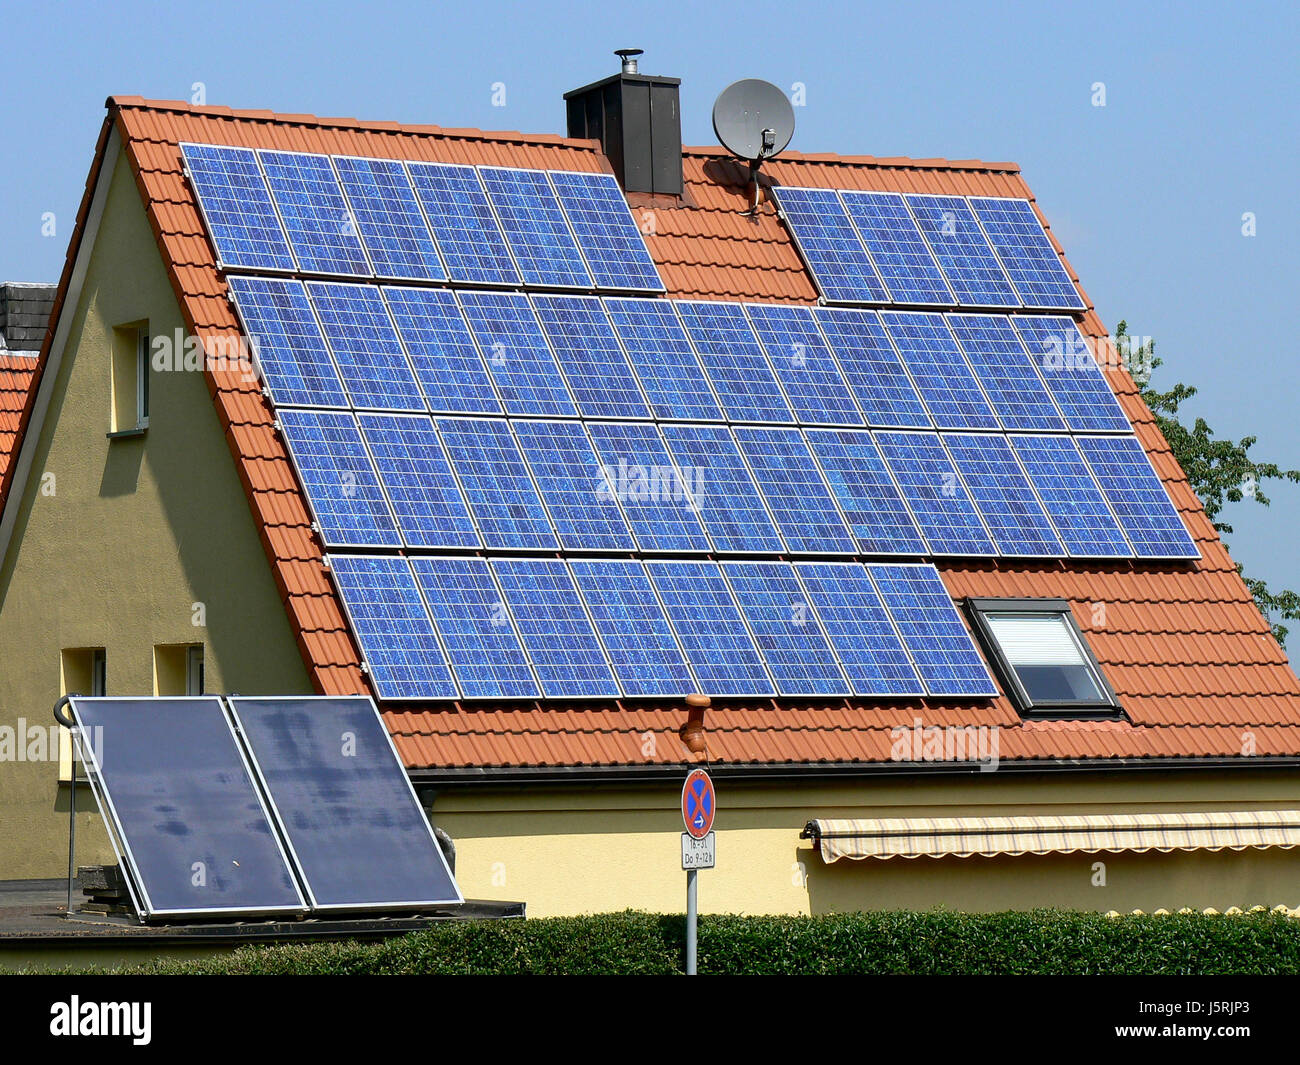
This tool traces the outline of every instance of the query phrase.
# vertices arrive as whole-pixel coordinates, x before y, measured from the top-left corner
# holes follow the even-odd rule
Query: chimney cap
[[[644,50],[639,48],[624,48],[615,50],[614,54],[620,58],[621,62],[621,72],[627,74],[633,74],[638,73],[638,62],[636,57],[644,54]]]

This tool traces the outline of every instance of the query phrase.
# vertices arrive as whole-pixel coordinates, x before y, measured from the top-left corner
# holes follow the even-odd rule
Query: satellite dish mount
[[[715,132],[721,144],[737,157],[748,161],[750,181],[753,187],[752,207],[743,214],[753,216],[757,211],[759,199],[758,175],[763,162],[776,156],[787,147],[793,135],[795,122],[793,107],[783,92],[771,83],[755,79],[745,79],[731,84],[718,96],[713,109],[713,121]]]

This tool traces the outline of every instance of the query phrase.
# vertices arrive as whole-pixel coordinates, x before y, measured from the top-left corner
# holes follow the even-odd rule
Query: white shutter
[[[1067,620],[1059,615],[1049,614],[1027,615],[1001,615],[989,614],[987,621],[1009,663],[1014,666],[1067,665],[1086,665],[1086,661],[1074,638]]]

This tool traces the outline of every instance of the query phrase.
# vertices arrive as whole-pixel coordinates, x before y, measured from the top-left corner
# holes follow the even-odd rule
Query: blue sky
[[[643,71],[682,77],[683,134],[689,144],[712,144],[710,106],[720,88],[742,76],[807,87],[792,148],[858,154],[1017,160],[1108,326],[1125,317],[1132,333],[1153,336],[1164,360],[1156,385],[1180,379],[1201,389],[1187,413],[1204,416],[1221,436],[1258,435],[1256,457],[1300,467],[1296,342],[1290,329],[1297,303],[1300,214],[1295,177],[1300,149],[1300,16],[1292,4],[1235,4],[1224,9],[1103,2],[1073,5],[891,5],[748,2],[743,4],[429,3],[157,5],[123,0],[113,4],[19,5],[5,13],[6,59],[0,70],[6,149],[0,172],[0,280],[57,280],[108,94],[189,100],[201,82],[209,104],[485,128],[563,132],[562,93],[615,71],[615,47],[644,47]],[[1246,503],[1229,507],[1232,552],[1250,574],[1300,590],[1295,530],[1300,524],[1300,487],[1278,486],[1270,510]],[[56,236],[41,236],[44,213],[56,215]],[[1256,236],[1241,235],[1246,211],[1256,216]],[[493,106],[493,84],[505,83],[505,107]],[[1093,106],[1097,82],[1105,83],[1105,107]]]

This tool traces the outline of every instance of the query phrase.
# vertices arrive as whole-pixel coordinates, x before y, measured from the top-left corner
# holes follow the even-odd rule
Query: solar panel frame
[[[933,564],[896,564],[870,563],[865,566],[880,598],[891,618],[926,689],[932,697],[997,697],[1000,691]],[[914,597],[915,605],[907,601],[908,596]]]
[[[461,696],[427,605],[407,558],[398,555],[330,554],[325,559],[340,602],[378,697],[384,703],[458,700]],[[401,592],[405,616],[381,618],[376,611],[362,614],[362,608],[378,608],[377,592]],[[363,567],[369,567],[364,587],[355,580]],[[385,632],[366,627],[372,622],[382,621],[387,625]],[[384,566],[389,571],[381,576],[389,583],[381,588],[379,582]],[[376,595],[376,601],[367,600],[368,595]]]
[[[1003,428],[1012,431],[1063,432],[1067,429],[1065,420],[1040,377],[1008,315],[951,314],[946,316],[948,325]]]
[[[302,878],[302,884],[314,912],[403,910],[414,907],[464,904],[464,900],[428,818],[403,767],[398,751],[370,696],[317,696],[268,698],[231,696],[228,701],[229,713],[235,721],[251,767],[284,841]],[[373,743],[382,745],[392,757],[394,781],[401,779],[394,795],[391,787],[385,802],[369,811],[386,837],[402,826],[402,798],[409,800],[405,816],[419,823],[417,834],[436,871],[440,871],[450,889],[420,897],[329,902],[323,899],[319,866],[314,875],[303,843],[309,817],[320,817],[336,806],[346,806],[352,846],[348,848],[350,857],[356,852],[356,825],[366,810],[353,791],[346,803],[340,798],[347,778],[337,767],[329,776],[328,782],[293,808],[288,808],[289,793],[274,782],[280,765],[264,764],[257,751],[259,729],[253,709],[258,704],[303,703],[313,708],[306,720],[319,725],[329,703],[366,704],[370,714],[362,716],[368,725],[373,717]],[[357,866],[372,872],[392,870],[394,864],[382,853],[369,855],[372,860],[351,863],[346,879],[350,888],[357,883]],[[339,722],[351,738],[352,751],[341,764],[355,770],[352,765],[366,741],[360,723],[353,718]],[[364,771],[366,782],[373,788],[375,776],[373,769]],[[284,734],[304,740],[299,727]],[[301,771],[301,761],[292,768]]]
[[[444,557],[412,557],[411,566],[463,699],[541,699],[542,688],[488,560],[472,556]],[[487,607],[487,624],[467,624],[483,616],[477,612]],[[484,590],[492,598],[484,599]]]
[[[350,405],[340,375],[304,285],[298,279],[234,276],[227,279],[237,317],[254,354],[258,373],[275,406],[291,405],[344,410]],[[263,337],[280,337],[284,342],[283,347],[272,351],[263,346]]]
[[[408,411],[422,413],[427,409],[425,399],[378,286],[346,282],[307,281],[306,290],[352,407],[358,410]]]
[[[881,311],[881,319],[886,331],[931,417],[938,429],[1000,429],[1001,425],[992,405],[973,372],[944,315],[932,312],[904,311]]]
[[[637,544],[615,493],[608,490],[601,476],[601,463],[582,423],[572,421],[519,419],[512,422],[511,427],[563,548],[569,550],[633,551]],[[590,465],[580,466],[589,455]]]
[[[1044,315],[1013,316],[1011,321],[1031,358],[1031,362],[1066,420],[1070,430],[1076,432],[1132,432],[1132,427],[1109,383],[1097,363],[1091,346],[1072,317]],[[1053,337],[1052,328],[1060,331]]]
[[[889,292],[891,303],[954,307],[957,300],[901,193],[840,189],[839,197],[846,214]]]
[[[946,279],[958,305],[965,307],[1002,309],[1021,307],[1020,299],[986,237],[972,209],[962,196],[910,193],[904,197],[909,210]],[[948,223],[946,217],[940,225],[935,225],[934,210],[953,215],[952,233],[944,233],[943,229]]]
[[[890,294],[834,189],[775,186],[771,190],[775,197],[778,209],[819,293],[827,303],[889,303]]]
[[[457,300],[507,414],[538,417],[579,415],[577,405],[527,295],[517,292],[457,291]],[[511,363],[521,366],[517,371]]]
[[[391,413],[358,415],[357,422],[405,546],[420,549],[453,548],[477,548],[482,546],[473,518],[432,419],[426,415]]]
[[[1010,442],[1070,557],[1106,559],[1133,557],[1133,551],[1124,532],[1086,462],[1071,437],[1064,435],[1044,434],[1009,437]]]
[[[545,171],[512,167],[478,166],[479,176],[525,285],[587,291],[593,289],[595,285],[585,260]]]
[[[933,427],[933,422],[916,386],[892,341],[878,311],[828,307],[814,309],[814,317],[827,340],[869,426],[909,429],[928,429]]]
[[[255,787],[253,771],[243,746],[234,731],[221,698],[214,696],[171,696],[163,700],[145,697],[70,697],[69,710],[77,726],[74,741],[75,752],[81,760],[98,807],[104,815],[111,844],[117,856],[132,902],[141,918],[219,916],[228,914],[269,915],[279,913],[307,913],[309,906],[286,848],[277,831],[264,795]],[[186,705],[186,732],[194,734],[197,720],[191,707],[195,704],[213,703],[222,726],[214,735],[227,737],[243,771],[242,779],[248,786],[246,798],[256,802],[266,834],[273,843],[293,898],[265,904],[193,907],[157,904],[145,873],[145,866],[131,842],[134,828],[129,828],[124,804],[114,799],[113,789],[106,781],[99,757],[102,752],[95,742],[83,742],[88,729],[110,727],[105,724],[96,725],[91,710],[99,705],[130,704],[136,718],[140,708],[161,707],[161,703]],[[177,864],[183,871],[183,880],[193,882],[192,861],[199,856],[193,854],[191,861]],[[191,773],[185,778],[192,792],[202,784],[202,774]],[[203,796],[197,811],[213,810],[211,796]],[[208,760],[215,752],[211,743],[202,747]],[[233,829],[246,839],[246,822]],[[249,868],[252,864],[246,849],[239,854]],[[175,817],[179,812],[171,802],[166,816]],[[212,875],[221,875],[215,862],[210,862]],[[224,782],[235,779],[235,773],[226,772]],[[251,811],[246,802],[241,809],[245,815]],[[158,815],[155,797],[151,814]],[[227,826],[234,824],[229,817],[221,822]],[[184,838],[192,836],[193,828],[189,826]],[[179,833],[162,834],[183,839]],[[228,768],[236,767],[232,759]]]
[[[211,238],[219,270],[241,269],[294,272],[297,264],[255,151],[248,148],[180,142],[185,168],[205,229]],[[204,165],[203,158],[226,154],[241,159],[244,181],[236,199],[233,182],[227,182],[232,194],[221,197],[208,178],[213,168]],[[248,219],[255,212],[262,230],[259,237],[250,236],[259,226]],[[231,157],[223,165],[229,168],[235,160]],[[242,237],[235,231],[249,231]]]
[[[568,567],[625,697],[685,696],[696,690],[697,682],[644,564],[638,560],[616,559],[570,559]],[[610,574],[622,569],[631,574],[630,583],[636,585],[638,573],[645,586],[634,598],[627,588],[619,589],[603,584]]]
[[[782,537],[791,553],[857,553],[857,547],[834,498],[799,429],[780,427],[735,426],[733,437],[753,476]]]
[[[1200,552],[1173,503],[1146,450],[1134,435],[1090,435],[1077,435],[1074,440],[1138,558],[1178,560],[1200,559]],[[1122,464],[1138,481],[1120,482]]]
[[[331,156],[341,190],[356,225],[360,241],[377,276],[392,280],[447,281],[447,273],[405,166],[400,160],[344,155]],[[388,184],[380,184],[380,174]]]
[[[458,285],[520,285],[522,279],[499,222],[475,167],[458,164],[408,161],[405,166],[451,282]]]
[[[868,431],[864,429],[810,429],[805,430],[805,440],[839,508],[860,552],[875,555],[922,555],[927,553],[927,546],[898,485]]]
[[[673,301],[683,328],[729,420],[737,422],[761,422],[791,425],[795,423],[793,412],[740,303],[719,301]]]
[[[1007,557],[1059,558],[1068,556],[1041,502],[1006,438],[999,434],[943,433],[941,440],[1000,554]]]
[[[992,557],[997,555],[997,550],[981,517],[937,433],[908,431],[884,430],[873,433],[874,440],[928,546],[928,555]]]
[[[356,221],[344,196],[330,156],[321,154],[258,148],[257,152],[271,194],[301,273],[366,277],[374,277],[374,268],[361,242]]]
[[[652,418],[650,408],[599,297],[583,295],[538,295],[530,297],[533,309],[581,415],[592,418]]]
[[[807,425],[865,425],[865,419],[841,371],[831,347],[820,330],[811,308],[792,304],[746,304],[743,308],[753,330],[767,356],[769,364],[797,422]]]
[[[1021,198],[968,197],[968,201],[989,242],[1024,306],[1028,308],[1081,311],[1086,307],[1050,238],[1029,201]]]
[[[436,414],[501,414],[505,412],[494,383],[452,290],[443,288],[392,286],[382,286],[380,290],[428,409]]]
[[[793,562],[793,569],[856,696],[863,697],[925,697],[928,693],[894,624],[864,566],[858,562],[839,561]]]
[[[607,173],[556,171],[545,172],[596,287],[610,290],[664,293],[665,287],[616,178]],[[604,208],[604,229],[595,216],[599,208]],[[607,255],[609,248],[621,249],[623,255]],[[579,187],[586,195],[579,195]]]
[[[562,559],[540,558],[499,558],[491,560],[491,567],[516,625],[517,630],[546,698],[599,699],[618,698],[622,692],[600,636],[566,562]],[[516,582],[516,574],[526,580],[531,571],[535,580],[546,579],[551,594],[537,603],[530,602],[522,580]],[[562,604],[554,593],[567,590],[572,595]],[[586,657],[580,660],[573,655],[581,649]],[[565,609],[564,616],[558,611],[562,605]]]
[[[438,433],[484,545],[490,549],[527,549],[558,550],[559,540],[530,469],[505,419],[445,416],[435,420]]]
[[[645,566],[702,693],[715,697],[742,696],[776,696],[776,688],[746,622],[717,561],[649,560]],[[708,617],[698,612],[682,618],[678,608],[689,604],[685,593],[694,574],[702,581],[697,588],[702,608],[716,616]],[[724,618],[729,606],[731,617]],[[704,629],[707,621],[711,631]]]
[[[850,696],[854,692],[804,590],[787,561],[734,561],[721,563],[722,573],[781,697]],[[793,594],[798,598],[787,600],[791,617],[783,620],[776,600]],[[795,633],[786,630],[793,627],[810,637],[808,646],[801,647]]]
[[[656,420],[724,421],[724,416],[719,399],[671,302],[638,298],[605,298],[602,302]],[[674,355],[672,363],[666,357]]]
[[[694,490],[676,463],[654,424],[638,422],[589,421],[585,425],[594,450],[602,466],[602,476],[617,498],[640,551],[648,553],[710,551],[713,543],[699,518]],[[663,484],[670,470],[674,480],[666,495],[654,485]],[[644,499],[635,498],[640,489],[635,480],[638,475],[648,484]],[[626,452],[616,452],[615,448],[626,448]],[[625,473],[625,469],[642,472]]]

